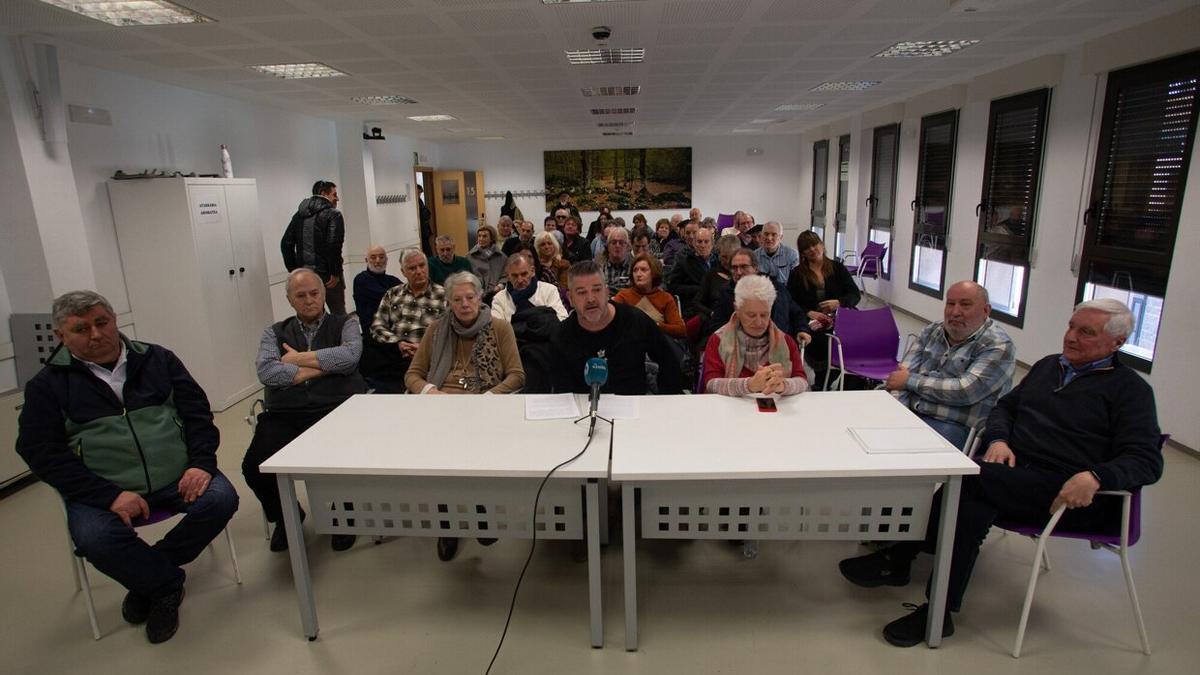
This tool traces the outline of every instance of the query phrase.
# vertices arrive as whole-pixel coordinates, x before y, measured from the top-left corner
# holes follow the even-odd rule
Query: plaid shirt
[[[614,294],[621,289],[632,286],[631,275],[631,266],[632,258],[627,255],[623,263],[614,263],[606,256],[600,264],[606,284]]]
[[[402,341],[419,343],[430,323],[444,313],[446,307],[445,290],[441,285],[431,283],[422,295],[414,295],[409,285],[406,283],[389,289],[382,298],[371,327],[371,337],[378,343],[396,343]]]
[[[927,326],[902,361],[911,371],[904,390],[895,394],[902,403],[916,412],[969,427],[986,418],[1000,396],[1010,389],[1015,366],[1015,347],[1005,331],[989,319],[974,334],[958,345],[950,347],[941,322]]]

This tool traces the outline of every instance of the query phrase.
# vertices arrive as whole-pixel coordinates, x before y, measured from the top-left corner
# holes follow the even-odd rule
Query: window
[[[950,200],[955,157],[958,110],[922,117],[918,163],[917,192],[911,206],[914,214],[912,270],[909,287],[938,298],[942,298],[949,227]]]
[[[1135,314],[1135,329],[1121,350],[1132,356],[1131,365],[1148,372],[1153,361],[1159,322],[1164,306],[1166,290],[1197,119],[1200,52],[1109,73],[1090,204],[1084,215],[1085,232],[1077,294],[1079,300],[1107,297],[1124,301]]]
[[[838,141],[838,175],[836,211],[835,220],[835,257],[844,255],[844,243],[847,219],[847,207],[849,176],[850,152],[850,135],[842,135]]]
[[[1043,147],[1050,91],[1041,90],[993,101],[991,107],[981,200],[975,209],[979,219],[976,280],[988,289],[992,307],[992,317],[1021,328],[1028,281],[1029,257],[1035,219]]]
[[[813,144],[813,173],[811,223],[810,228],[824,240],[824,231],[827,182],[829,141],[823,140]]]
[[[885,244],[887,250],[882,260],[882,276],[886,279],[890,279],[890,264],[894,215],[896,179],[899,153],[900,129],[899,123],[874,128],[872,156],[871,193],[867,200],[869,223],[868,237],[871,242]]]

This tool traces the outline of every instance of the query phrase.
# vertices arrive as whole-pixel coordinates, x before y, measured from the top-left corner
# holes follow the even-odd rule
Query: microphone
[[[585,383],[590,386],[589,407],[590,426],[589,436],[594,428],[601,387],[608,381],[608,364],[603,351],[599,351],[599,356],[590,358],[585,362],[584,373]]]

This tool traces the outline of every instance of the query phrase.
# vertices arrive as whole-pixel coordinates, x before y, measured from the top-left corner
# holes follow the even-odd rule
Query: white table
[[[935,486],[945,484],[931,594],[927,642],[931,648],[940,644],[950,557],[962,474],[978,474],[978,467],[950,444],[937,437],[943,452],[869,455],[850,433],[848,427],[911,428],[925,425],[885,391],[809,393],[778,400],[778,413],[759,413],[753,400],[712,395],[643,397],[638,419],[617,421],[610,479],[622,483],[626,650],[637,650],[636,542],[635,496],[640,496],[641,533],[644,538],[775,540],[819,539],[856,541],[924,538]]]
[[[600,425],[585,455],[557,471],[543,489],[535,524],[532,509],[537,486],[551,468],[581,451],[586,441],[586,424],[573,425],[571,420],[525,421],[523,396],[439,396],[355,395],[260,466],[263,471],[277,474],[303,630],[310,641],[317,637],[318,625],[294,482],[306,482],[312,519],[317,533],[394,536],[531,538],[535,526],[538,539],[583,539],[587,541],[591,645],[603,646],[599,546],[607,531],[601,529],[601,516],[606,513],[603,482],[607,478],[611,434],[608,425]]]

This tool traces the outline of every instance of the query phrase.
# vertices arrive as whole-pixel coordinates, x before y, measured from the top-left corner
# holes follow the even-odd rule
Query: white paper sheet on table
[[[605,394],[600,397],[598,408],[598,415],[610,419],[638,419],[640,415],[640,409],[639,398],[635,396],[622,396]]]
[[[948,452],[958,451],[932,429],[926,426],[902,427],[878,428],[851,427],[847,429],[868,454]]]
[[[581,414],[573,394],[568,393],[564,394],[525,395],[525,416],[527,420],[571,419],[579,418]]]

